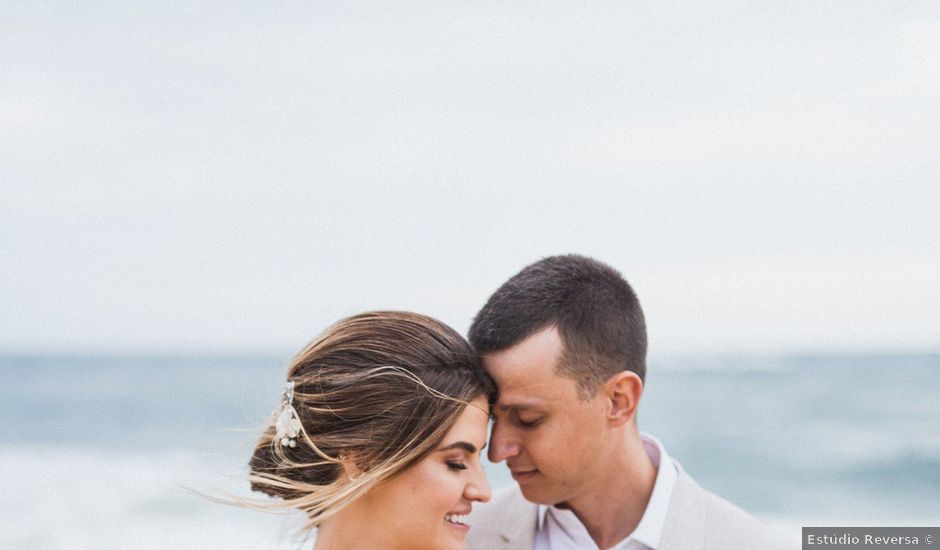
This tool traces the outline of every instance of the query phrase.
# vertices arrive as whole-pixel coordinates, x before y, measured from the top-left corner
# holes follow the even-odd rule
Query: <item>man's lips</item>
[[[538,471],[537,469],[531,469],[527,470],[521,469],[517,469],[515,470],[511,470],[511,475],[513,479],[520,483],[530,479],[536,475],[537,475]]]

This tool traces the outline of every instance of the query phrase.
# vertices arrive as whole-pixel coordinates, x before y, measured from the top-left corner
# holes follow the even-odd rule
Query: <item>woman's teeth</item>
[[[469,516],[463,515],[449,514],[445,516],[445,520],[451,523],[463,525],[466,525],[467,517]]]

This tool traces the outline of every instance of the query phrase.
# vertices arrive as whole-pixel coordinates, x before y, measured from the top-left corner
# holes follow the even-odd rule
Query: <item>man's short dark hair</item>
[[[499,351],[509,348],[540,330],[553,326],[557,328],[564,344],[565,351],[557,366],[558,372],[575,379],[581,397],[591,397],[605,380],[617,372],[632,371],[645,380],[645,362],[647,339],[644,315],[634,291],[618,271],[603,263],[581,255],[559,255],[545,258],[526,267],[496,290],[476,316],[469,331],[469,340],[479,353]]]

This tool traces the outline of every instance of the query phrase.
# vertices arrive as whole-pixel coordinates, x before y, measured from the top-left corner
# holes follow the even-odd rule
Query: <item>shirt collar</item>
[[[650,435],[640,433],[647,454],[658,470],[652,494],[640,522],[630,537],[654,549],[658,548],[670,502],[677,478],[677,470],[672,460],[666,453],[661,443]]]
[[[677,479],[677,470],[675,464],[666,452],[661,443],[653,436],[641,432],[640,436],[646,453],[657,470],[657,474],[651,496],[643,515],[638,525],[626,540],[635,540],[654,550],[658,549],[672,495]],[[538,513],[537,530],[542,530],[545,525],[546,514],[550,511],[558,522],[567,529],[574,527],[570,520],[577,522],[580,528],[585,529],[571,511],[543,505],[538,505]]]

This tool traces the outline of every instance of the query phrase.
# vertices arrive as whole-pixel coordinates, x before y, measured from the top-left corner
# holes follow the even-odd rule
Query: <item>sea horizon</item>
[[[6,420],[0,427],[0,490],[7,496],[0,504],[0,547],[17,549],[100,548],[302,548],[305,543],[296,534],[303,520],[295,516],[272,517],[250,510],[217,504],[196,493],[258,498],[247,490],[246,464],[253,445],[276,406],[290,356],[68,355],[0,355],[0,410]],[[638,418],[640,428],[661,440],[667,451],[698,483],[796,537],[800,526],[853,525],[926,525],[940,521],[940,435],[935,426],[940,410],[934,391],[940,386],[940,353],[872,354],[699,356],[697,360],[650,357],[646,391]],[[494,490],[512,483],[503,464],[485,466]]]

